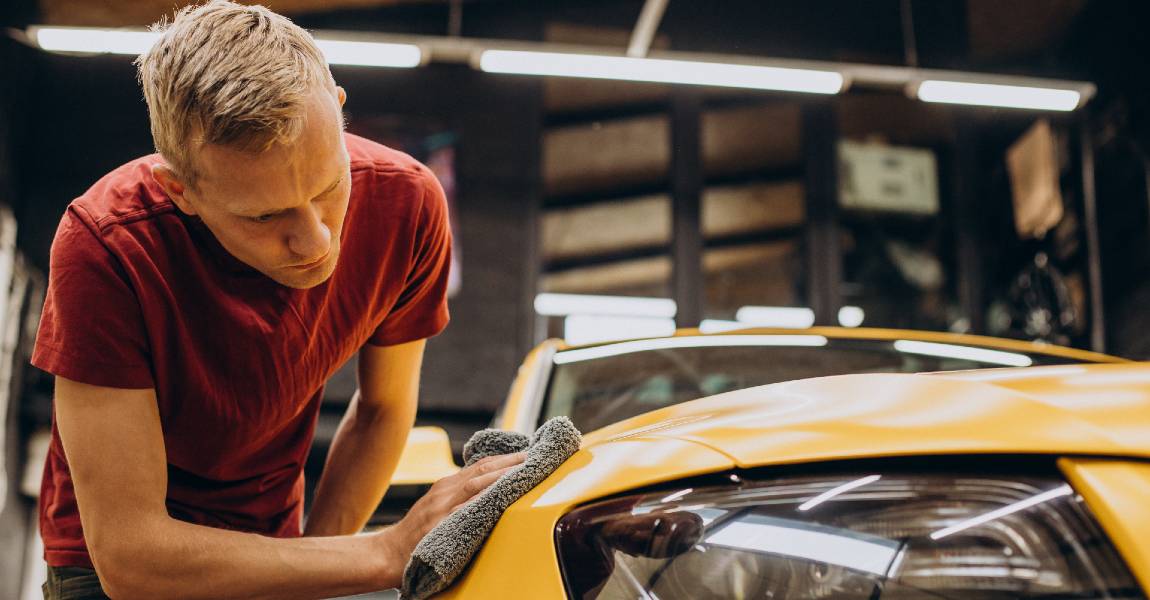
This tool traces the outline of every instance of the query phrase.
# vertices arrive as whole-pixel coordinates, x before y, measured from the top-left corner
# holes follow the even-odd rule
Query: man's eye
[[[273,214],[269,214],[265,215],[261,215],[253,217],[249,217],[248,220],[257,223],[267,223],[273,220],[277,215]]]

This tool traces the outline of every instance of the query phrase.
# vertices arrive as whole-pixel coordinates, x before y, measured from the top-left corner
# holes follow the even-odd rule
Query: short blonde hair
[[[178,11],[170,24],[162,21],[151,28],[162,34],[152,48],[137,59],[138,75],[148,107],[154,145],[185,184],[194,186],[198,176],[191,151],[205,144],[224,145],[255,153],[265,151],[276,143],[287,143],[295,139],[303,128],[304,107],[309,95],[321,85],[334,90],[334,82],[325,60],[310,34],[286,18],[260,6],[246,6],[223,0],[216,0],[197,6],[188,6]]]

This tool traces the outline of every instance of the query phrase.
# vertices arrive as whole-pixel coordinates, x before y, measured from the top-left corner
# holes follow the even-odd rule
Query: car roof
[[[1150,363],[1105,365],[1068,365],[928,374],[862,374],[807,379],[751,388],[704,398],[641,415],[587,434],[582,449],[535,493],[535,503],[571,505],[647,485],[723,470],[823,461],[920,455],[993,454],[1103,455],[1150,459]]]

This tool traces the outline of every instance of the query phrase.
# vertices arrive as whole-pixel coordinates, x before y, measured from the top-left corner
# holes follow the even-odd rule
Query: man
[[[320,598],[395,587],[415,543],[436,523],[522,460],[522,456],[494,458],[436,483],[399,524],[372,534],[357,535],[381,499],[413,423],[424,340],[445,327],[450,238],[443,193],[428,169],[404,154],[342,132],[344,99],[309,34],[267,9],[216,1],[182,10],[138,63],[158,154],[132,161],[107,175],[68,207],[53,243],[48,294],[32,363],[57,376],[52,443],[42,485],[40,522],[49,570],[47,598]],[[301,532],[303,468],[327,377],[358,351],[360,385],[335,438],[305,529]]]

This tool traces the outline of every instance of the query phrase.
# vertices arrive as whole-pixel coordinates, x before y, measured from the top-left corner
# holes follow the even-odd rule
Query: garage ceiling
[[[1060,40],[1090,0],[966,0],[969,58],[982,63],[1022,58],[1038,53]],[[172,12],[172,6],[184,4],[190,0],[38,0],[40,22],[44,24],[88,26],[145,26]],[[262,4],[279,12],[290,15],[406,5],[446,4],[449,0],[258,0]],[[466,0],[466,4],[475,4],[479,0]],[[245,3],[256,3],[256,0],[239,0]],[[831,0],[816,4],[833,5]],[[635,1],[637,18],[640,3]],[[514,3],[505,3],[505,7],[514,8]],[[524,2],[524,8],[530,8],[531,2]],[[558,2],[557,7],[568,3]]]
[[[188,2],[168,0],[39,0],[42,23],[46,24],[82,26],[145,26],[155,22],[165,15],[171,14],[173,6],[187,4]],[[275,11],[288,15],[294,15],[327,11],[401,5],[443,3],[447,0],[269,0],[251,1],[239,0],[244,4],[262,4]]]
[[[1045,0],[1038,2],[1027,0],[967,0],[969,43],[972,59],[977,61],[992,60],[1007,60],[1031,55],[1045,48],[1050,48],[1063,37],[1089,0]]]

